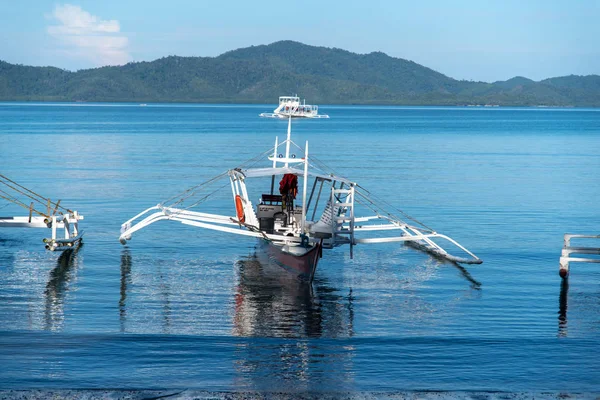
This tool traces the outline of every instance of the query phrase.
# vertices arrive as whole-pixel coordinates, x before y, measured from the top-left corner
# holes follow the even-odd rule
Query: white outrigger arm
[[[406,216],[416,222],[419,226],[407,223],[378,205],[359,185],[344,178],[332,175],[316,175],[308,204],[308,211],[317,209],[319,198],[325,182],[331,185],[329,198],[319,221],[315,222],[309,222],[309,231],[312,236],[326,238],[323,243],[324,248],[331,248],[346,244],[350,245],[350,256],[353,256],[352,246],[360,244],[391,243],[395,242],[404,243],[433,255],[456,263],[467,264],[481,264],[482,260],[455,240],[437,232],[411,217]],[[461,257],[453,255],[433,239],[444,240],[464,252],[465,256]],[[357,205],[372,212],[371,216],[356,216]],[[314,206],[310,203],[318,186],[318,192]],[[380,237],[360,237],[365,235],[373,236],[374,233]]]
[[[398,242],[407,244],[438,257],[454,262],[462,264],[481,264],[482,260],[455,240],[445,235],[433,231],[429,231],[407,224],[402,221],[379,215],[369,217],[365,217],[355,218],[354,222],[355,224],[354,229],[355,235],[364,232],[369,232],[398,230],[402,233],[396,236],[373,238],[360,238],[354,237],[353,244],[382,243],[389,243]],[[440,244],[436,243],[433,239],[441,239],[449,242],[467,254],[470,258],[454,256],[444,249]],[[390,223],[384,224],[373,224],[357,225],[357,223],[378,220],[386,220]],[[342,230],[350,230],[350,226],[342,226]]]
[[[20,216],[0,217],[0,228],[46,228],[51,230],[51,237],[42,239],[46,249],[51,251],[71,249],[82,242],[83,231],[79,232],[79,221],[84,219],[83,215],[65,208],[60,205],[61,200],[54,202],[32,191],[1,174],[0,175],[0,197],[29,211],[28,216]],[[62,237],[58,233],[59,228],[64,230]],[[29,206],[24,202],[31,200]]]
[[[295,243],[300,243],[302,239],[293,237],[287,237],[283,238],[279,235],[268,234],[259,231],[257,227],[239,221],[234,217],[230,217],[221,215],[204,213],[159,205],[149,208],[122,224],[121,229],[121,234],[119,240],[124,246],[134,233],[156,222],[163,220],[169,220],[178,222],[188,225],[206,229],[246,236],[266,239],[276,241]],[[136,220],[145,215],[143,219],[133,224]]]

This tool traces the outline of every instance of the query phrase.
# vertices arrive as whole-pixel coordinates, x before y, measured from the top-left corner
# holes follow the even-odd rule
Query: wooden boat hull
[[[317,267],[318,261],[322,253],[322,243],[318,243],[305,248],[299,246],[291,248],[285,245],[280,245],[266,240],[262,240],[262,245],[269,257],[269,261],[274,263],[296,275],[301,279],[305,280],[312,281]]]

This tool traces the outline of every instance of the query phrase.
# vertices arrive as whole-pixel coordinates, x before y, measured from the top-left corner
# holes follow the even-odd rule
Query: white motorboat
[[[318,114],[318,106],[306,104],[305,100],[301,103],[299,96],[281,96],[279,99],[279,106],[271,113],[263,113],[259,114],[260,117],[271,118],[286,118],[290,117],[295,118],[329,118],[329,115]]]

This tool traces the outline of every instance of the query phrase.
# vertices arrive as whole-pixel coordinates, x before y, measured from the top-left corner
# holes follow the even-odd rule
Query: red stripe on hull
[[[302,278],[312,281],[316,270],[321,251],[321,243],[319,243],[310,248],[307,248],[307,252],[301,255],[294,254],[286,251],[281,246],[275,245],[270,242],[262,241],[271,261],[273,261],[280,266],[291,272],[296,274]]]

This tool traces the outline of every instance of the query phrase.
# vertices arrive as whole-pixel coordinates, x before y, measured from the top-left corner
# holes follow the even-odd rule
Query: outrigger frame
[[[268,158],[272,163],[271,168],[234,168],[221,175],[228,174],[235,206],[240,202],[241,208],[235,216],[205,213],[161,203],[145,210],[122,224],[119,240],[124,245],[138,231],[158,221],[169,220],[200,228],[259,238],[281,246],[305,246],[318,244],[326,249],[348,244],[350,248],[350,256],[353,257],[353,246],[359,244],[390,243],[405,243],[447,261],[463,264],[481,264],[482,260],[466,248],[450,237],[436,232],[413,218],[406,216],[416,222],[419,226],[410,224],[386,211],[371,198],[370,194],[356,183],[331,173],[309,171],[309,164],[317,169],[308,160],[308,142],[303,150],[291,140],[291,116],[288,120],[287,139],[280,144],[276,138],[274,147],[267,154],[272,154]],[[276,233],[261,230],[261,225],[247,191],[246,180],[258,177],[272,177],[271,194],[272,196],[275,176],[292,174],[303,178],[303,186],[300,224],[293,225]],[[325,206],[318,221],[314,220],[325,182],[331,185]],[[446,240],[466,254],[462,257],[451,254],[433,239]],[[382,232],[385,231],[400,231],[400,235],[381,237],[356,237],[364,232]],[[355,215],[355,203],[361,204],[373,210],[373,215],[359,217]],[[289,153],[292,145],[304,151],[304,158],[296,158]],[[309,178],[313,178],[314,182],[308,199],[307,185]],[[281,146],[285,146],[285,153],[278,153]],[[311,210],[313,215],[308,221],[308,214]],[[177,195],[172,198],[179,199],[183,196]],[[292,166],[300,164],[302,169]],[[184,194],[192,192],[189,188]],[[384,223],[375,224],[376,220]]]
[[[60,206],[61,200],[55,202],[38,194],[10,179],[4,175],[0,174],[0,197],[29,211],[28,216],[0,217],[0,228],[49,228],[51,232],[51,237],[42,239],[46,249],[52,251],[70,249],[80,244],[84,232],[79,230],[79,221],[84,219],[84,216],[75,211]],[[62,238],[57,234],[57,229],[64,229],[64,234]],[[28,206],[25,202],[31,201]]]

